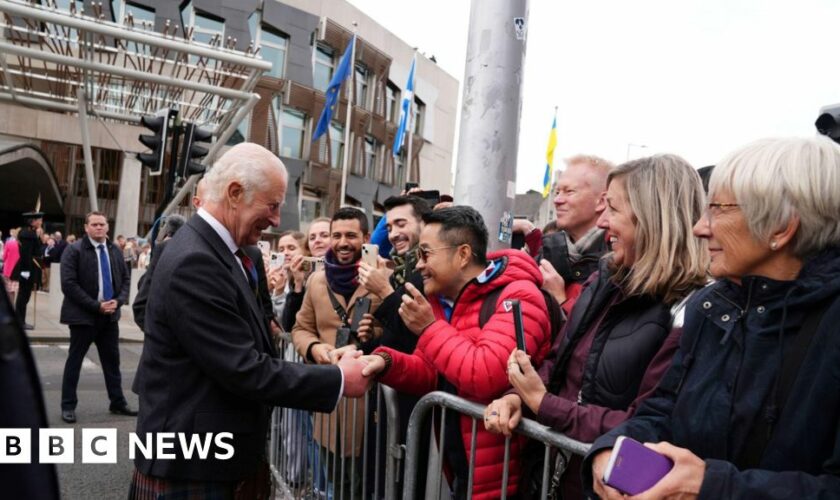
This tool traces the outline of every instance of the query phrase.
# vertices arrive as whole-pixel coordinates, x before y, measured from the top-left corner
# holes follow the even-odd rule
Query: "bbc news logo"
[[[234,456],[233,434],[228,432],[195,434],[161,432],[163,433],[147,433],[141,437],[134,433],[128,433],[128,459],[133,460],[139,456],[154,460],[190,459],[205,460],[211,457],[217,460],[228,460]],[[56,464],[75,463],[76,454],[73,428],[48,428],[38,430],[38,439],[37,462],[44,464]],[[81,462],[90,464],[117,463],[118,447],[117,428],[83,428],[81,443]],[[33,462],[33,451],[32,430],[28,428],[6,428],[0,430],[0,464],[27,464]]]

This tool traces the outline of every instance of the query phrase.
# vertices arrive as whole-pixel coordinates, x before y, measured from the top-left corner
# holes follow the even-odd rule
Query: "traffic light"
[[[141,121],[142,125],[153,132],[155,135],[140,135],[139,139],[142,144],[151,150],[151,153],[140,153],[136,156],[142,164],[150,169],[149,176],[155,176],[160,175],[163,171],[169,127],[169,111],[164,114],[160,114],[156,116],[142,116]]]
[[[193,175],[200,174],[206,170],[206,167],[196,160],[202,158],[208,154],[209,149],[199,143],[209,143],[212,137],[212,133],[200,128],[194,123],[186,123],[184,130],[184,137],[181,155],[179,161],[177,170],[178,176],[185,179]]]

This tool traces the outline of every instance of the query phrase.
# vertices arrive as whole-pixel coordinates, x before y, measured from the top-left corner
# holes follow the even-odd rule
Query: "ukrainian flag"
[[[554,151],[557,143],[556,124],[556,107],[555,109],[555,114],[549,137],[548,146],[546,156],[547,160],[543,184],[543,198],[546,198],[550,193],[552,187],[553,169]]]

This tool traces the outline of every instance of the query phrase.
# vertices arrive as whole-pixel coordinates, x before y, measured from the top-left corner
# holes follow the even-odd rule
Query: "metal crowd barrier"
[[[404,450],[399,438],[399,420],[396,392],[389,387],[377,384],[363,399],[342,399],[337,410],[329,415],[286,408],[274,408],[270,431],[268,458],[278,498],[340,500],[395,498],[400,479],[398,475]],[[290,362],[305,362],[295,349],[288,334],[281,334],[279,348],[284,360]],[[359,414],[364,414],[363,432],[360,437],[357,432]],[[377,399],[374,414],[367,418],[373,396]],[[361,452],[358,456],[354,452],[357,441],[361,441]],[[342,426],[337,416],[340,412],[344,415]],[[370,429],[369,421],[375,422],[375,429]],[[383,408],[389,417],[383,420]],[[322,437],[321,442],[316,439],[316,434]],[[360,404],[365,412],[359,412]]]
[[[444,392],[433,392],[420,399],[409,419],[406,445],[399,442],[400,423],[396,392],[388,386],[377,385],[362,399],[346,399],[338,404],[345,416],[352,407],[351,425],[341,426],[333,414],[323,414],[278,407],[273,411],[269,444],[269,464],[277,490],[276,499],[315,499],[334,500],[377,499],[396,500],[402,482],[402,498],[414,500],[417,483],[420,447],[433,445],[421,439],[422,425],[428,413],[435,408],[440,408],[441,414],[436,450],[444,450],[445,418],[447,410],[472,417],[472,437],[469,455],[468,499],[472,496],[477,427],[482,424],[484,406]],[[590,445],[572,439],[532,420],[523,419],[514,431],[544,444],[545,449],[541,498],[547,498],[551,450],[556,449],[584,456]],[[438,452],[430,462],[428,491],[441,491],[443,452]],[[287,334],[278,342],[285,361],[304,362],[294,348]],[[361,440],[361,455],[352,454],[357,442],[357,405],[365,405],[365,418]],[[501,498],[506,498],[510,455],[510,437],[506,437],[505,443]],[[326,431],[329,437],[319,444],[314,434]],[[334,453],[326,452],[335,435]],[[374,415],[367,416],[375,396]],[[404,479],[400,473],[403,458],[405,462]],[[349,436],[350,450],[344,450]],[[354,480],[361,482],[354,489]],[[382,418],[384,408],[387,418]]]
[[[467,488],[467,499],[472,497],[476,447],[476,439],[479,422],[483,425],[483,414],[486,406],[472,402],[445,392],[437,391],[428,394],[419,400],[413,411],[409,420],[407,438],[403,497],[407,500],[414,500],[418,465],[419,447],[425,445],[420,438],[423,422],[428,412],[437,407],[441,408],[441,427],[438,432],[437,451],[437,464],[431,469],[439,478],[442,474],[446,410],[452,410],[472,418],[471,441],[469,453],[469,472]],[[544,444],[544,464],[542,474],[542,488],[540,498],[547,498],[549,482],[550,454],[552,448],[584,456],[591,445],[572,439],[532,420],[523,419],[514,431]],[[505,440],[502,484],[499,498],[504,500],[507,495],[508,478],[510,457],[510,435]],[[430,498],[428,489],[425,498]],[[439,485],[435,491],[441,491]]]

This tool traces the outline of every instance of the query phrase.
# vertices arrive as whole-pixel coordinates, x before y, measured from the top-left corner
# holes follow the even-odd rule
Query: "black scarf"
[[[347,300],[351,297],[359,285],[358,280],[358,262],[347,264],[339,264],[331,248],[325,255],[325,269],[327,284],[333,291],[341,295]]]

